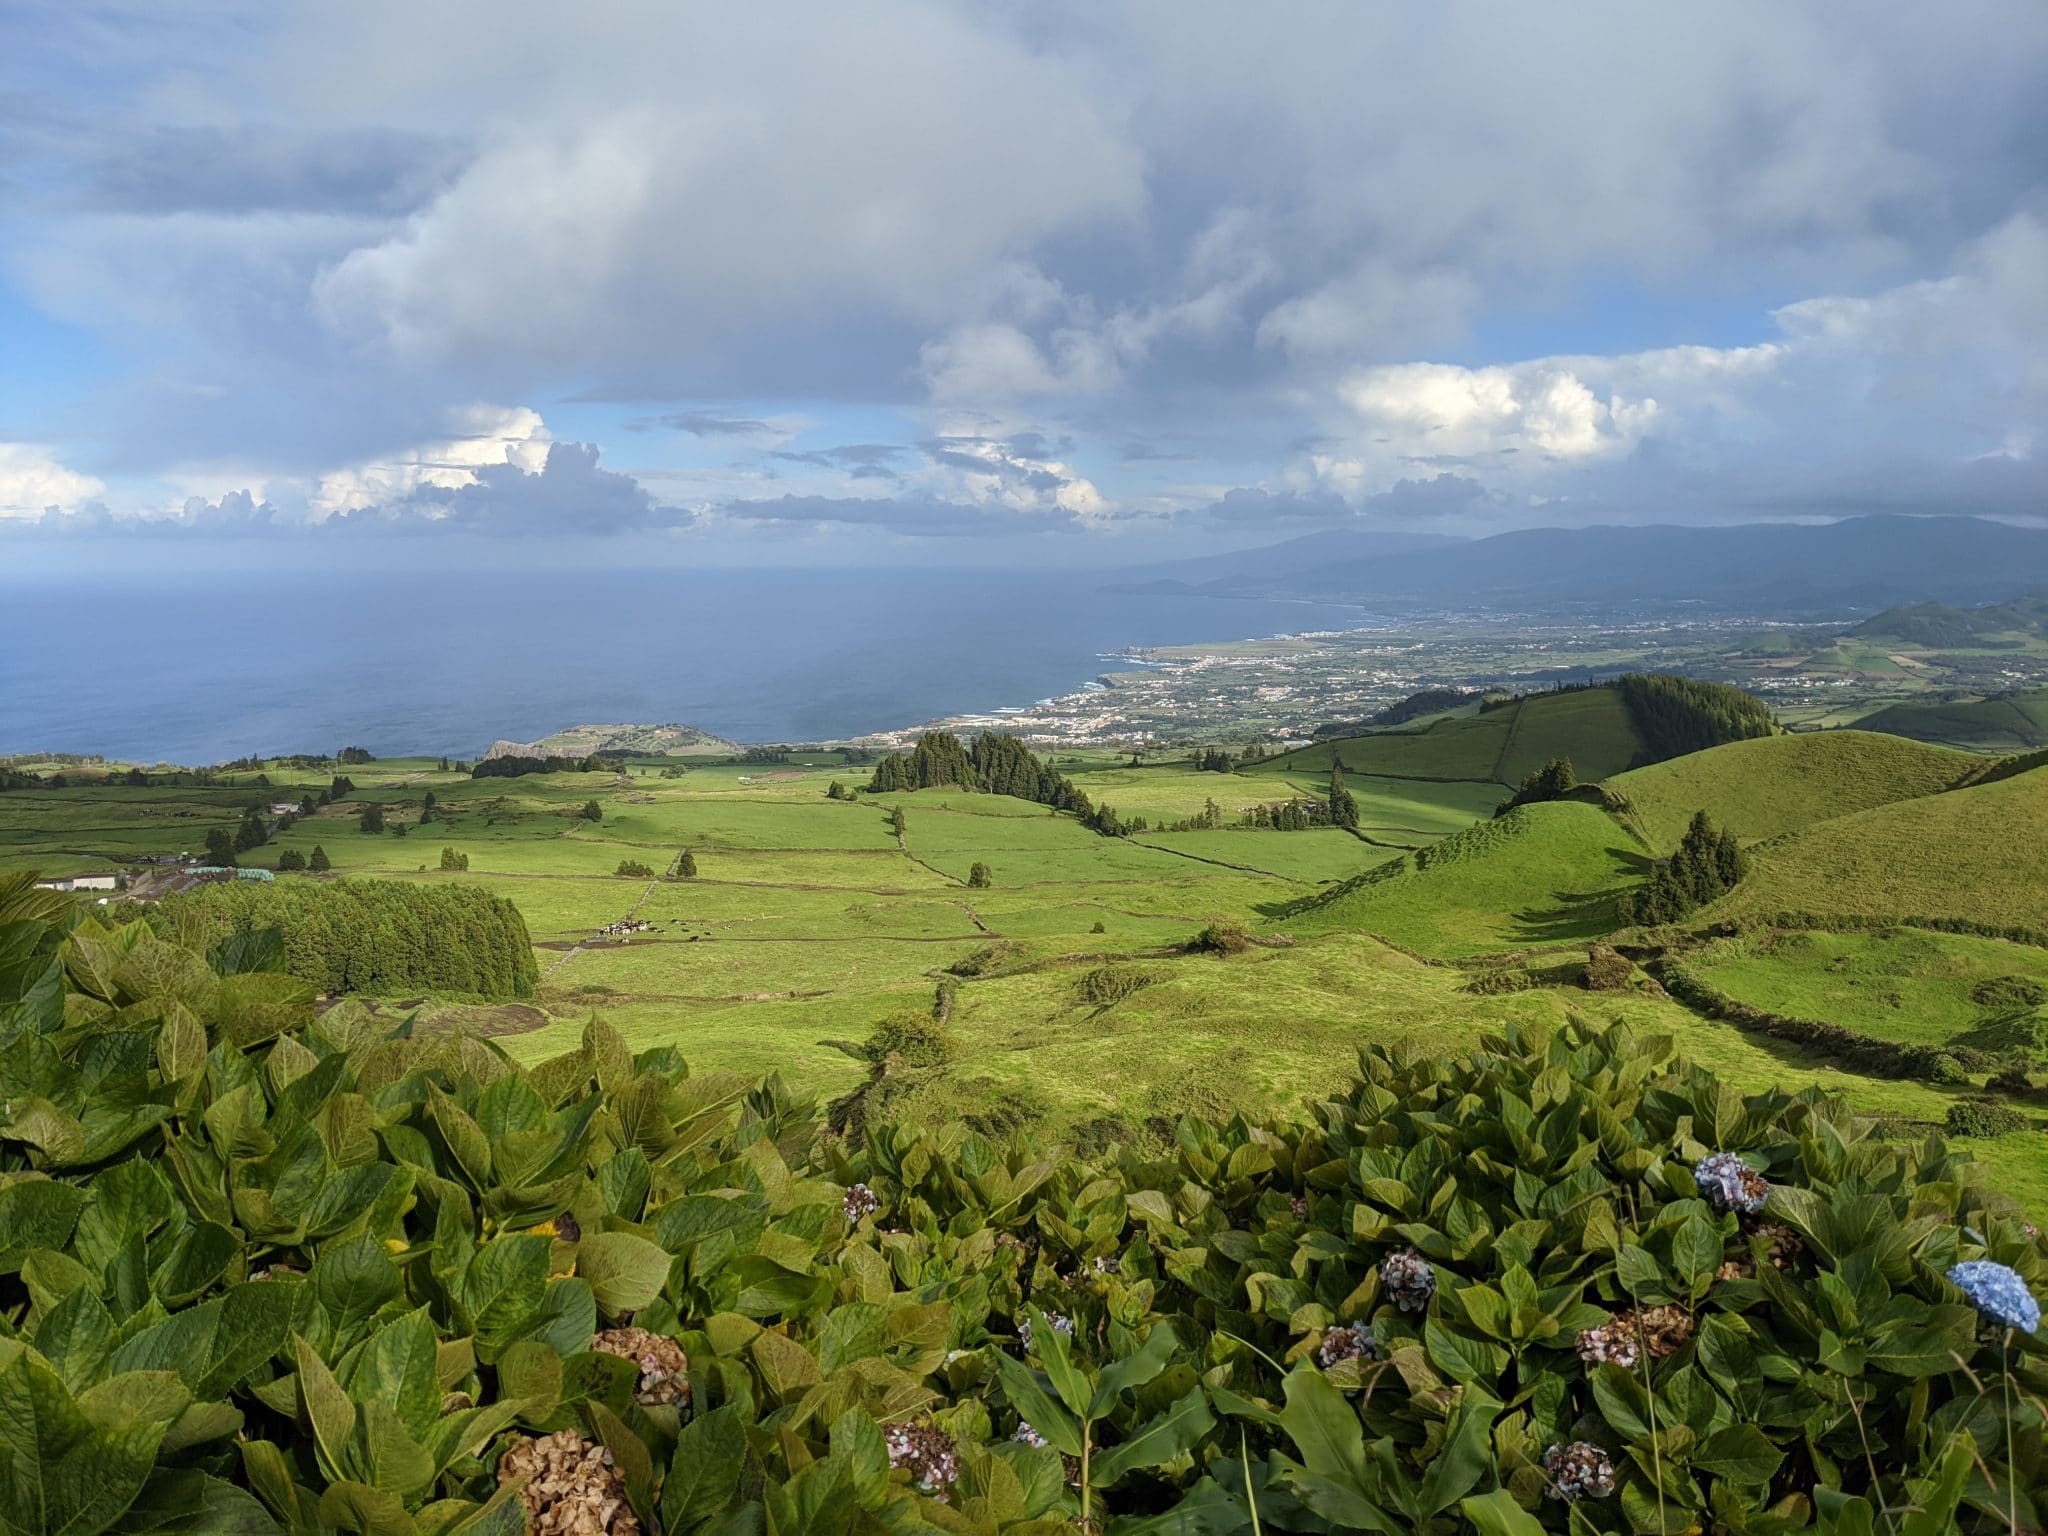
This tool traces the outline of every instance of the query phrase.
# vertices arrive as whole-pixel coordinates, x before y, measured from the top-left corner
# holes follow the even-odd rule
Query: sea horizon
[[[709,571],[407,572],[302,578],[307,592],[278,586],[212,593],[166,589],[145,577],[50,573],[12,586],[0,608],[0,756],[48,752],[197,765],[245,757],[361,746],[375,753],[475,756],[497,740],[531,741],[579,723],[686,724],[744,745],[844,740],[961,716],[1019,711],[1081,690],[1122,663],[1122,652],[1359,627],[1368,611],[1334,603],[1098,590],[1102,572],[921,569],[901,572],[755,568]]]

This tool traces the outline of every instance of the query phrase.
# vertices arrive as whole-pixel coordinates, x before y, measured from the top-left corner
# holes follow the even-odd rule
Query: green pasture
[[[1865,932],[1765,931],[1718,942],[1688,962],[1718,989],[1741,1002],[1791,1017],[1822,1020],[1879,1038],[1914,1044],[1965,1044],[1995,1051],[2048,1023],[2048,950],[1991,939],[1899,928]]]
[[[1749,876],[1707,913],[1711,916],[1823,913],[1872,918],[1943,919],[2005,927],[2048,929],[2048,769],[2038,769],[2003,780],[1882,806],[1829,820],[1754,848]]]
[[[1630,821],[1640,829],[1652,847],[1664,852],[1676,846],[1692,816],[1701,810],[1748,842],[1797,831],[1820,821],[1946,790],[1982,761],[1959,752],[1865,731],[1839,731],[1759,738],[1731,743],[1622,774],[1608,781],[1608,787],[1627,798]]]
[[[1628,817],[1572,801],[1491,817],[1505,784],[1553,754],[1618,768],[1639,749],[1607,690],[1591,690],[1305,749],[1234,775],[1095,752],[1060,753],[1059,765],[1093,800],[1157,823],[1327,791],[1330,760],[1341,752],[1366,834],[1225,830],[1108,839],[1031,802],[949,790],[830,801],[829,783],[864,784],[867,768],[703,764],[672,780],[641,772],[472,779],[418,759],[350,768],[357,792],[244,855],[254,865],[322,845],[341,876],[477,881],[519,906],[539,951],[543,1028],[502,1041],[528,1060],[564,1048],[596,1009],[638,1046],[677,1043],[701,1070],[779,1071],[802,1088],[838,1096],[866,1082],[867,1066],[844,1051],[893,1011],[931,1011],[944,983],[958,1058],[896,1085],[902,1112],[1080,1134],[1157,1136],[1183,1110],[1301,1106],[1340,1082],[1360,1044],[1407,1036],[1451,1050],[1516,1017],[1556,1021],[1573,1009],[1675,1034],[1686,1053],[1741,1086],[1818,1083],[1864,1107],[1935,1125],[1954,1098],[1947,1090],[1864,1078],[1653,996],[1551,987],[1483,996],[1452,961],[1522,949],[1577,950],[1613,930],[1615,901],[1703,808],[1751,841],[1754,870],[1720,912],[1942,917],[2048,927],[2048,773],[1943,793],[1976,759],[1891,736],[1845,731],[1745,742],[1617,777]],[[2003,977],[2048,977],[2048,953],[1985,940],[1891,932],[1725,940],[1698,956],[1716,986],[1748,1002],[1902,1040],[1966,1040],[1984,1025],[1976,990]],[[107,782],[0,795],[0,868],[86,869],[203,846],[208,827],[237,825],[244,805],[319,791],[328,776],[273,772],[272,783],[138,790]],[[2031,1134],[1977,1144],[2016,1191],[2048,1207],[2048,1139]],[[1195,931],[1219,917],[1251,924],[1261,942],[1224,957],[1184,952]],[[1086,1001],[1081,979],[1106,966],[1147,982],[1108,1007]],[[697,860],[691,881],[616,877],[622,858],[665,872],[683,848]],[[358,830],[364,799],[411,826],[405,837]],[[655,926],[622,942],[596,940],[596,929],[630,914]],[[469,857],[467,874],[438,871],[444,845]],[[991,886],[967,887],[975,863],[990,866]],[[432,789],[439,820],[417,824]]]

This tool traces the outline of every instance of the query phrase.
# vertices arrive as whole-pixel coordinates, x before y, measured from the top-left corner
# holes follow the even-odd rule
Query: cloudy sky
[[[2041,518],[2048,473],[2048,8],[2039,3],[1193,4],[718,6],[451,0],[292,5],[214,0],[0,0],[0,558],[40,545],[106,551],[139,537],[222,537],[321,557],[341,540],[458,537],[549,559],[566,546],[690,560],[1143,559],[1348,526],[1480,532],[1536,523],[1733,520],[1905,509]]]

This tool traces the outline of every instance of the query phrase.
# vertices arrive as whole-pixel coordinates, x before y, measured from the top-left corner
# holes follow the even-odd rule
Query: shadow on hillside
[[[1527,941],[1560,941],[1595,938],[1612,931],[1618,924],[1615,901],[1623,888],[1618,886],[1591,892],[1553,892],[1557,906],[1541,909],[1528,909],[1514,914],[1517,938]]]

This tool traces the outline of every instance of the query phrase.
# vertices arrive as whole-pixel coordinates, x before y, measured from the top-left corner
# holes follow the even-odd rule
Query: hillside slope
[[[1654,849],[1667,850],[1676,844],[1693,814],[1701,810],[1748,842],[1795,832],[1820,821],[1947,790],[1982,761],[1958,751],[1865,731],[1838,731],[1737,741],[1622,774],[1606,782],[1631,803],[1629,818]]]
[[[1960,702],[1896,703],[1857,721],[1858,728],[1982,752],[2018,752],[2048,745],[2048,689],[2037,689]]]
[[[1438,719],[1420,730],[1392,730],[1320,742],[1265,761],[1257,770],[1271,772],[1326,772],[1339,757],[1347,771],[1395,777],[1454,779],[1515,785],[1555,756],[1570,756],[1580,779],[1598,779],[1623,771],[1643,753],[1645,745],[1615,687],[1601,687],[1525,696],[1476,714]]]
[[[1411,855],[1280,913],[1276,927],[1291,934],[1349,930],[1375,934],[1432,957],[1452,959],[1515,947],[1585,940],[1616,927],[1615,899],[1648,869],[1649,855],[1614,817],[1594,806],[1570,801],[1526,806],[1450,837],[1419,855]]]
[[[1750,874],[1732,894],[1704,913],[1705,917],[1807,913],[1875,918],[1929,919],[2048,930],[2048,769],[2037,769],[1995,782],[1890,804],[1821,823],[1752,849]]]

